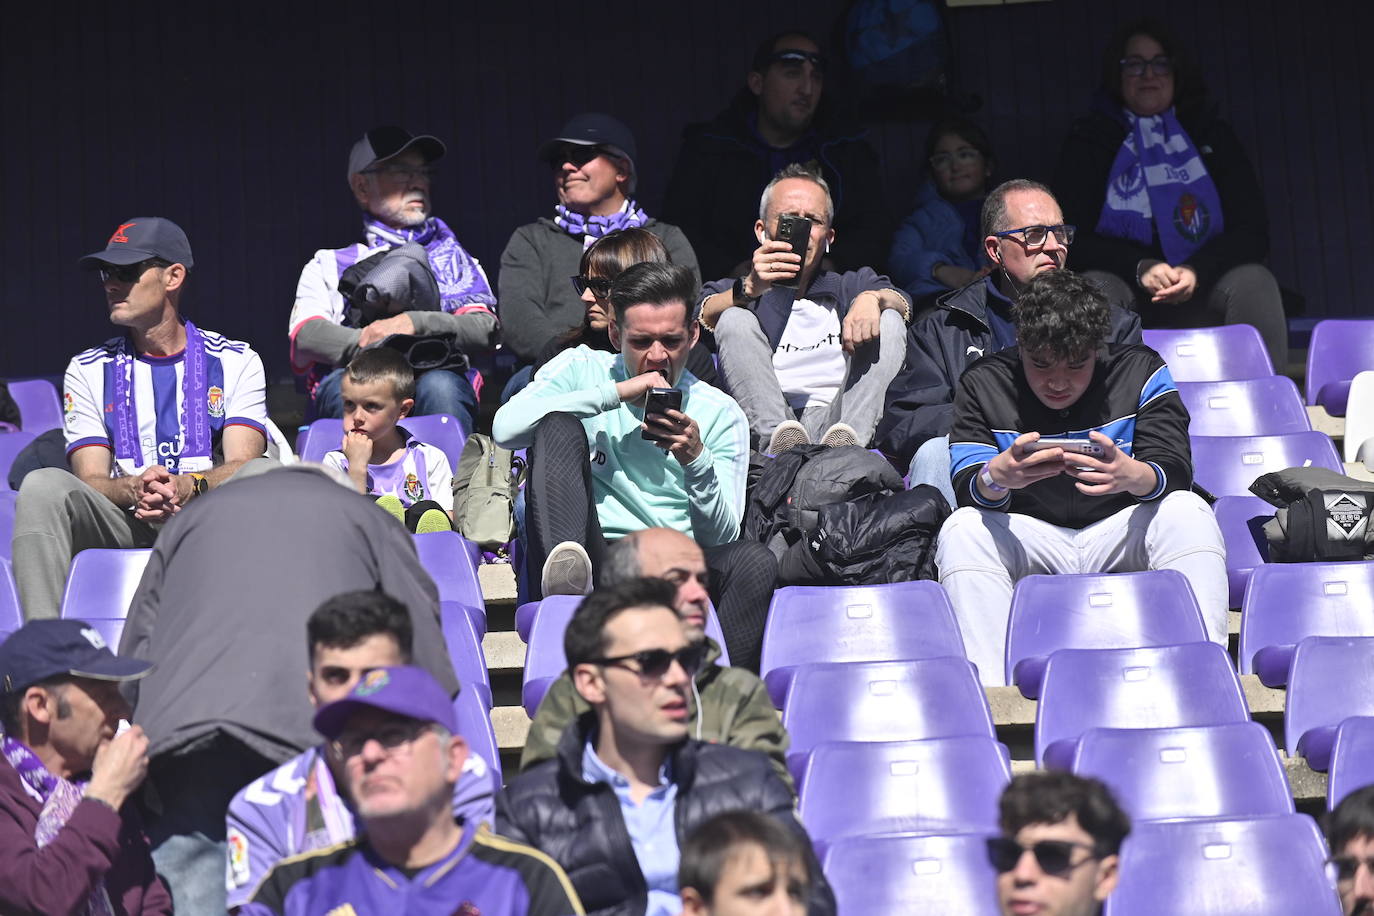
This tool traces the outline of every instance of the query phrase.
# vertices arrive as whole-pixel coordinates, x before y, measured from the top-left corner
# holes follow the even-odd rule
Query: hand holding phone
[[[805,265],[813,221],[808,218],[785,213],[778,216],[777,240],[788,242],[791,246],[792,252],[800,258],[798,272],[791,277],[773,280],[771,285],[796,289],[799,285],[801,270]]]
[[[660,437],[652,431],[652,417],[665,417],[668,410],[681,411],[682,403],[682,393],[681,389],[656,387],[648,392],[645,409],[645,422],[648,428],[641,430],[641,437],[647,440],[658,442]]]
[[[1067,453],[1071,453],[1101,458],[1105,455],[1105,449],[1099,444],[1090,439],[1074,438],[1041,438],[1023,445],[1024,452],[1030,453],[1059,447]]]

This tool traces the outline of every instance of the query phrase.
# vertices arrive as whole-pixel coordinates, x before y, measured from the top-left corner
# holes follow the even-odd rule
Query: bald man
[[[710,599],[707,567],[702,550],[689,536],[667,528],[652,528],[630,534],[609,546],[601,572],[601,586],[612,586],[636,577],[647,576],[665,579],[677,587],[675,606],[688,641],[705,640],[708,650],[702,670],[695,676],[696,687],[689,711],[689,731],[693,738],[767,753],[780,777],[793,789],[785,758],[789,740],[760,677],[745,669],[717,665],[721,648],[703,632]],[[520,764],[522,771],[554,755],[559,738],[568,724],[592,708],[578,695],[566,670],[550,687],[536,713],[527,738]]]

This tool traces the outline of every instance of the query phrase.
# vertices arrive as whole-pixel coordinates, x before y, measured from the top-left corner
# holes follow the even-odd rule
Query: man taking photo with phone
[[[778,172],[763,191],[755,233],[758,243],[747,275],[708,283],[702,291],[699,324],[716,336],[723,383],[744,410],[756,447],[774,455],[800,444],[819,442],[830,446],[869,445],[881,414],[887,387],[902,366],[911,304],[906,294],[868,267],[840,274],[824,268],[822,262],[835,240],[833,199],[824,178],[802,165],[790,165]]]

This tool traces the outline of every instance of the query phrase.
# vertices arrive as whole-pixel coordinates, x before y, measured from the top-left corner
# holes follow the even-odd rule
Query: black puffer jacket
[[[557,861],[570,878],[589,916],[643,916],[647,905],[647,889],[613,789],[604,783],[587,783],[582,777],[582,752],[595,722],[595,713],[586,714],[566,729],[559,743],[556,758],[536,765],[511,782],[497,798],[497,833],[537,848]],[[671,752],[671,770],[678,784],[675,823],[679,847],[695,827],[717,814],[740,809],[767,812],[805,838],[804,828],[794,819],[792,794],[774,771],[766,754],[687,739]],[[833,916],[836,909],[833,894],[814,859],[810,869],[818,878],[808,908],[808,916]]]

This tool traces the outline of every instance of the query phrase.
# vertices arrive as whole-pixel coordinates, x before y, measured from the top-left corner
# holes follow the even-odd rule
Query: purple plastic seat
[[[1258,331],[1250,325],[1237,324],[1217,327],[1182,329],[1148,329],[1143,331],[1143,342],[1161,355],[1176,382],[1215,381],[1260,378],[1274,375],[1274,368]]]
[[[516,631],[522,641],[528,644],[530,640],[530,633],[535,619],[538,615],[541,602],[536,601],[523,604],[518,607],[515,615]],[[730,662],[728,652],[718,618],[713,607],[708,606],[707,615],[704,630],[706,635],[715,641],[722,653],[715,663],[721,666],[729,666]],[[582,600],[580,596],[550,596],[542,600],[558,603],[570,602],[574,609]]]
[[[871,586],[790,586],[777,589],[771,602],[763,640],[760,670],[775,706],[782,708],[796,666],[814,662],[859,662],[966,656],[964,646],[947,592],[935,581],[923,580]]]
[[[82,621],[97,630],[110,650],[117,653],[126,620],[122,618],[104,618],[82,617]]]
[[[1239,635],[1240,674],[1256,674],[1267,687],[1281,687],[1287,684],[1296,644],[1308,636],[1374,636],[1374,562],[1350,562],[1269,564],[1256,569],[1245,592]]]
[[[1309,345],[1306,372],[1306,404],[1321,405],[1331,416],[1345,416],[1351,381],[1362,370],[1374,370],[1374,321],[1329,319],[1318,322],[1313,328]]]
[[[1133,821],[1204,817],[1247,817],[1295,813],[1293,799],[1276,747],[1267,729],[1254,722],[1238,722],[1224,725],[1153,729],[1094,728],[1083,733],[1078,742],[1071,771],[1104,780]]]
[[[24,622],[21,605],[19,600],[10,565],[7,559],[0,563],[0,640],[9,633],[20,628]]]
[[[1236,435],[1264,435],[1306,431],[1312,428],[1301,396],[1291,378],[1276,375],[1263,378],[1207,382],[1179,382],[1178,389],[1190,416],[1189,431],[1191,435],[1229,436]]]
[[[4,488],[0,482],[0,557],[7,560],[11,557],[14,519],[16,505],[17,493]]]
[[[814,747],[806,768],[800,798],[800,817],[820,855],[822,846],[843,836],[872,835],[879,833],[993,831],[997,829],[997,800],[1011,776],[1006,747],[987,737],[964,736],[915,741],[881,742],[822,742]]]
[[[1263,530],[1263,524],[1275,516],[1275,508],[1259,497],[1249,495],[1245,496],[1221,496],[1212,507],[1222,535],[1225,548],[1228,580],[1228,607],[1236,608],[1242,605],[1245,589],[1254,570],[1269,561],[1269,549]]]
[[[487,706],[491,707],[492,697],[489,673],[481,643],[481,638],[473,624],[471,616],[461,605],[445,604],[441,606],[441,626],[455,675],[465,689],[471,689],[480,694]]]
[[[63,424],[63,412],[58,389],[52,382],[45,379],[29,379],[8,382],[8,389],[20,410],[22,430],[36,435],[51,429],[61,428]]]
[[[567,667],[563,644],[564,631],[581,601],[581,596],[551,596],[543,601],[530,629],[522,685],[522,706],[532,719],[549,686]]]
[[[1318,430],[1269,436],[1191,436],[1194,481],[1216,496],[1248,495],[1250,485],[1263,474],[1292,467],[1310,466],[1321,467],[1344,473],[1344,464],[1330,437]]]
[[[1314,821],[1304,814],[1241,819],[1202,819],[1136,823],[1122,848],[1119,885],[1107,900],[1104,916],[1296,916],[1338,916],[1342,912],[1334,887],[1325,874],[1326,847]]]
[[[449,460],[450,470],[455,470],[468,434],[457,419],[447,414],[405,417],[398,425],[420,441],[437,447],[445,453]],[[298,437],[296,451],[301,461],[320,462],[328,452],[340,449],[344,428],[342,419],[322,418],[312,422]]]
[[[125,618],[151,553],[150,549],[93,549],[79,551],[72,561],[63,597],[61,612],[62,618]]]
[[[1118,649],[1065,649],[1052,654],[1046,667],[1035,725],[1035,755],[1037,763],[1060,769],[1070,768],[1078,737],[1091,728],[1162,728],[1215,725],[1249,721],[1248,707],[1238,677],[1224,648],[1212,642],[1196,642],[1171,646]]]
[[[1330,761],[1328,785],[1328,809],[1334,809],[1346,795],[1355,790],[1374,783],[1374,716],[1354,716],[1343,720],[1337,728]]]
[[[996,889],[996,876],[986,856],[986,832],[949,835],[904,835],[843,838],[835,842],[825,853],[823,870],[833,888],[840,914],[956,914],[978,916],[999,913]]]
[[[1125,648],[1168,645],[1207,640],[1206,628],[1197,601],[1185,577],[1176,570],[1153,570],[1128,573],[1033,575],[1022,578],[1015,584],[1008,623],[1004,676],[1030,700],[1038,697],[1048,655],[1059,649]]]
[[[463,736],[472,752],[478,754],[487,765],[493,782],[494,791],[500,792],[503,784],[500,754],[491,718],[489,701],[484,701],[479,691],[472,689],[469,683],[460,681],[460,692],[453,702],[459,733]]]
[[[439,592],[441,605],[454,604],[464,606],[473,620],[479,639],[486,633],[485,601],[477,574],[478,545],[451,531],[412,535],[420,563],[434,580]]]
[[[17,455],[30,443],[36,438],[34,434],[20,430],[0,433],[0,489],[10,490],[8,480],[10,469]]]
[[[1285,702],[1284,724],[1286,749],[1290,756],[1303,756],[1312,770],[1325,771],[1329,766],[1337,728],[1344,719],[1356,716],[1374,716],[1374,637],[1308,637],[1299,642],[1294,653]]]
[[[971,735],[992,738],[996,737],[987,700],[973,665],[963,658],[947,657],[909,661],[818,663],[799,666],[794,675],[781,722],[791,738],[788,765],[800,787],[810,749],[825,741],[900,741]]]

